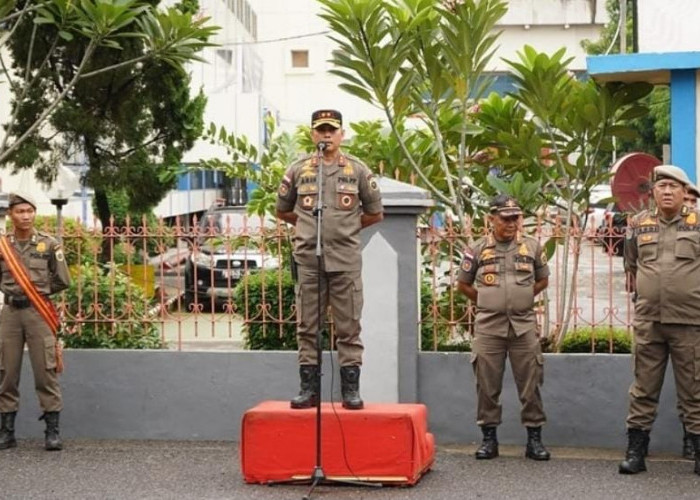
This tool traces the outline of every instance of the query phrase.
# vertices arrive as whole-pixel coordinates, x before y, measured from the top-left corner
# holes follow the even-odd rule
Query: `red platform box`
[[[321,410],[322,445],[321,466],[327,479],[348,479],[408,485],[414,485],[433,464],[435,451],[433,435],[427,431],[427,407],[421,404],[366,404],[364,410],[344,410],[340,404],[323,403]],[[240,455],[242,472],[245,482],[260,483],[309,478],[316,464],[316,409],[292,410],[287,401],[265,401],[245,412],[242,419]]]

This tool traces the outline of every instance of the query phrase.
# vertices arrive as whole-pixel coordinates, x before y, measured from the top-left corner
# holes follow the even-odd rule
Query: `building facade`
[[[263,93],[279,111],[280,128],[292,133],[299,125],[308,124],[312,110],[317,108],[332,107],[343,111],[347,122],[385,118],[382,111],[339,88],[340,79],[327,71],[332,68],[329,62],[335,43],[328,38],[329,29],[325,21],[318,16],[322,8],[318,0],[288,0],[284,2],[274,2],[267,0],[250,0],[259,15],[258,36],[258,49],[264,63]],[[574,57],[571,67],[573,71],[586,71],[585,53],[580,43],[586,39],[597,40],[602,27],[608,19],[604,0],[510,0],[508,11],[499,24],[502,34],[499,40],[500,47],[492,59],[489,71],[497,76],[496,89],[508,89],[507,66],[502,58],[513,59],[526,43],[538,50],[551,53],[562,47],[567,47],[567,53]]]

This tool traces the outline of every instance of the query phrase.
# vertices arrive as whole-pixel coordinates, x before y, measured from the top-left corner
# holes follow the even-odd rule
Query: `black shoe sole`
[[[619,469],[619,473],[622,474],[629,475],[633,475],[641,472],[645,472],[647,470],[646,467],[641,468],[638,470],[634,470],[626,469],[620,466]]]
[[[290,402],[290,408],[293,409],[307,409],[314,408],[316,405],[316,403],[310,404],[301,404],[303,405],[295,404]]]
[[[349,410],[359,410],[364,409],[364,404],[356,405],[346,405],[346,403],[344,403],[343,402],[342,407]]]
[[[295,403],[294,401],[290,401],[290,407],[293,409],[304,409],[315,408],[317,404],[317,399],[314,398],[305,403]]]

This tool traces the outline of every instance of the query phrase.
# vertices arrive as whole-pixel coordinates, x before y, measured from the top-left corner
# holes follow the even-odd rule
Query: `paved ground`
[[[285,486],[246,485],[241,478],[237,445],[230,442],[111,441],[68,441],[63,452],[50,453],[43,451],[41,441],[22,440],[18,448],[0,452],[0,496],[4,499],[221,499],[269,500],[300,499],[308,492],[308,486]],[[692,474],[692,463],[669,456],[650,457],[647,472],[634,476],[623,476],[616,473],[621,451],[586,449],[552,449],[554,459],[546,463],[537,463],[521,457],[522,447],[504,447],[500,458],[490,461],[477,461],[472,457],[473,447],[439,447],[435,467],[413,488],[387,487],[380,489],[321,484],[311,496],[316,499],[441,500],[466,499],[613,499],[617,500],[650,498],[659,499],[697,499],[700,495],[700,477]]]

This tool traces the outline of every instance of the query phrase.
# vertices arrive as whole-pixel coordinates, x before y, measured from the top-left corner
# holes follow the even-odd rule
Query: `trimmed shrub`
[[[632,340],[631,336],[626,329],[617,327],[598,326],[596,327],[584,327],[567,333],[562,342],[560,352],[565,353],[590,353],[594,352],[603,353],[631,353]],[[595,349],[592,347],[595,342]]]
[[[233,292],[233,300],[237,311],[241,312],[247,310],[251,316],[244,321],[244,344],[247,349],[258,350],[297,350],[296,327],[296,316],[292,314],[295,298],[294,282],[289,271],[285,269],[279,272],[273,271],[250,274],[236,285]],[[282,322],[275,319],[282,318]]]
[[[446,291],[438,295],[436,302],[437,312],[433,306],[433,289],[430,283],[423,282],[420,289],[421,293],[420,297],[421,317],[420,329],[421,333],[421,351],[471,351],[471,343],[466,333],[466,326],[460,322],[452,327],[444,318],[449,318],[450,308],[450,296]],[[467,310],[468,302],[462,294],[454,291],[454,310],[456,315]]]
[[[138,349],[157,349],[165,347],[157,328],[153,323],[142,319],[148,316],[149,303],[142,288],[133,284],[128,276],[113,268],[107,268],[94,264],[85,264],[77,268],[73,275],[72,283],[65,293],[67,312],[67,324],[62,335],[66,347],[75,348]],[[95,304],[101,307],[96,309]]]

